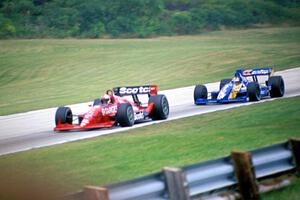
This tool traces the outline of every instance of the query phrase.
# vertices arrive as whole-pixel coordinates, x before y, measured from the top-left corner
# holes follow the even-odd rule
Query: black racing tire
[[[196,102],[196,100],[200,98],[205,99],[207,99],[208,94],[207,87],[204,85],[196,85],[194,89],[194,102]]]
[[[154,107],[150,115],[150,116],[152,119],[153,120],[163,120],[168,118],[169,114],[169,104],[167,99],[165,95],[164,95],[158,94],[160,95],[150,96],[149,101],[149,103],[153,103],[154,105]]]
[[[221,90],[224,86],[225,85],[229,83],[232,79],[222,79],[220,82],[219,86],[219,90]]]
[[[260,92],[260,87],[258,83],[256,82],[250,82],[247,86],[247,96],[249,97],[249,101],[259,101],[261,99]]]
[[[93,105],[93,106],[100,105],[101,104],[101,100],[98,98],[94,100]]]
[[[116,121],[121,125],[119,126],[126,127],[133,126],[134,122],[135,122],[134,117],[134,112],[132,107],[131,104],[127,103],[123,103],[119,105],[116,116]]]
[[[277,97],[282,97],[284,95],[285,91],[285,86],[283,78],[280,76],[271,76],[268,81],[268,85],[271,86],[270,95],[272,98]]]
[[[62,124],[72,124],[73,120],[73,115],[71,109],[68,107],[59,107],[56,112],[55,117],[55,122],[57,126],[59,122]]]

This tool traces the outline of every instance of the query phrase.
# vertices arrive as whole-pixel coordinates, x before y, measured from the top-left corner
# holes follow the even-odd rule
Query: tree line
[[[118,37],[149,37],[161,35],[172,35],[195,34],[200,33],[204,31],[217,30],[223,27],[249,27],[258,24],[282,24],[299,25],[300,21],[300,0],[88,0],[88,1],[76,0],[0,0],[0,38],[64,38],[68,37],[89,38]]]

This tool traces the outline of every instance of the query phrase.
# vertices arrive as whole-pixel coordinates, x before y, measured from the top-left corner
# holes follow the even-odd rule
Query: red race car
[[[154,120],[160,120],[167,119],[169,114],[169,105],[166,96],[161,94],[157,94],[157,85],[152,85],[150,86],[142,86],[120,87],[113,88],[113,90],[108,90],[104,97],[96,99],[90,109],[86,113],[78,115],[73,115],[71,109],[68,107],[59,107],[56,112],[55,119],[56,126],[53,131],[79,130],[101,128],[107,128],[115,125],[119,125],[124,127],[131,126],[135,123],[151,119]],[[142,98],[144,102],[140,100]]]

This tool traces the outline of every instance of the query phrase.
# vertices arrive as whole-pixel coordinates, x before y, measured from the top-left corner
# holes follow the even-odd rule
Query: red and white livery
[[[53,131],[82,130],[100,128],[107,128],[114,125],[127,126],[131,126],[137,122],[145,121],[150,119],[155,120],[163,120],[168,118],[169,112],[169,105],[166,96],[161,94],[157,94],[157,85],[150,85],[147,86],[114,87],[110,95],[106,95],[102,98],[95,99],[93,104],[87,112],[79,115],[73,115],[72,110],[68,107],[59,107],[56,112],[55,119],[56,126]],[[140,100],[141,96],[145,101],[144,102]]]

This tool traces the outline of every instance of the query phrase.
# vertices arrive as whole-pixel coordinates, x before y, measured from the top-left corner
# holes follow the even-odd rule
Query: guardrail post
[[[165,167],[164,169],[163,167],[164,176],[165,174],[167,188],[170,199],[171,200],[188,200],[190,199],[189,194],[189,190],[188,192],[186,177],[182,169],[178,168]]]
[[[243,200],[259,200],[260,198],[259,191],[255,176],[255,172],[253,166],[250,152],[237,152],[235,151],[231,153],[231,158],[232,156],[235,171],[236,179],[237,177],[238,186],[241,196]]]
[[[86,186],[84,189],[84,200],[109,200],[108,194],[108,190],[106,188],[91,186]]]
[[[290,141],[289,142],[291,145],[293,157],[295,161],[296,166],[296,170],[299,175],[300,173],[300,139],[292,138],[288,140]]]

